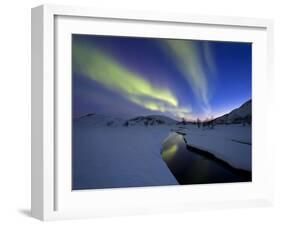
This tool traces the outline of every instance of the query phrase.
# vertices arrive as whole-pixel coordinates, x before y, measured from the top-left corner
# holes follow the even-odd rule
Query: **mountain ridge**
[[[214,122],[217,124],[230,124],[243,123],[251,124],[252,116],[252,98],[244,103],[239,107],[234,109],[228,113],[214,119]]]
[[[90,124],[98,126],[108,126],[112,127],[121,126],[145,126],[164,125],[168,125],[185,124],[190,122],[185,122],[175,120],[167,116],[161,115],[157,115],[137,116],[132,118],[126,119],[119,117],[93,113],[89,113],[83,116],[74,121],[79,121],[86,124]],[[252,100],[250,99],[244,103],[239,107],[234,109],[228,113],[211,120],[216,124],[236,124],[241,123],[246,124],[251,124],[252,116]]]

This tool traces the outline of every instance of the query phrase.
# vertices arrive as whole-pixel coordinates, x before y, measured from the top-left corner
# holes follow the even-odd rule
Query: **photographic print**
[[[245,182],[251,182],[252,177],[252,43],[154,38],[109,36],[72,34],[72,190],[178,185]]]

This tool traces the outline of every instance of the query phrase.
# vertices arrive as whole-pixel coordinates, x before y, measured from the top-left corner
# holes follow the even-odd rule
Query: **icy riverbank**
[[[235,168],[244,170],[251,171],[252,165],[252,159],[251,130],[251,126],[244,126],[240,124],[236,125],[218,125],[213,129],[206,129],[198,128],[194,125],[185,126],[186,129],[179,130],[183,132],[187,135],[184,136],[188,145],[195,148],[208,152],[214,155],[218,158],[226,162]]]

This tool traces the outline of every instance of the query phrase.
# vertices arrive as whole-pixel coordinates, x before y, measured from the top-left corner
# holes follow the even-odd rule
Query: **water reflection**
[[[170,146],[165,148],[164,152],[162,154],[162,158],[166,161],[171,161],[173,157],[174,157],[176,153],[178,148],[177,144],[173,144]]]
[[[235,182],[240,182],[251,181],[251,176],[247,175],[242,175],[232,170],[217,162],[212,159],[193,152],[187,149],[184,141],[182,136],[176,133],[172,133],[166,140],[163,145],[162,156],[163,159],[172,173],[180,184],[193,184],[212,183]]]

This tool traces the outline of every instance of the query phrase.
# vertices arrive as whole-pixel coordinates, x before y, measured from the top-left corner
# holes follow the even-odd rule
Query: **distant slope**
[[[177,122],[177,121],[165,116],[157,115],[143,116],[139,116],[128,120],[112,116],[104,115],[100,114],[90,113],[75,120],[75,122],[79,122],[80,124],[89,125],[93,125],[97,127],[102,127],[106,126],[110,127],[125,126],[147,126],[166,125],[174,125],[179,122]]]
[[[123,124],[126,126],[137,126],[135,125],[142,126],[146,126],[163,125],[174,125],[178,122],[177,121],[165,116],[155,115],[151,115],[149,116],[141,116],[128,120]]]
[[[84,116],[83,116],[76,120],[74,121],[87,125],[93,125],[97,127],[110,126],[112,127],[121,126],[123,125],[125,121],[124,119],[112,116],[105,115],[99,114],[91,113]]]
[[[240,107],[233,110],[229,113],[215,119],[214,122],[218,124],[231,124],[242,123],[246,123],[251,124],[252,114],[252,100],[249,100],[240,106]]]

